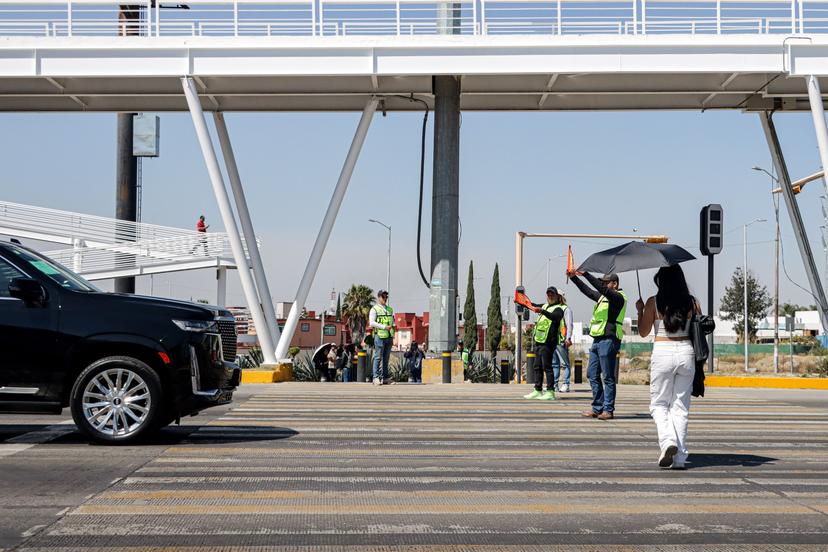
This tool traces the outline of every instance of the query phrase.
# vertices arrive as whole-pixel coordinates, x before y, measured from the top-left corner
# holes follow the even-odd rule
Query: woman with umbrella
[[[645,337],[654,331],[655,339],[650,368],[650,413],[657,427],[660,450],[658,465],[662,468],[683,469],[688,455],[686,440],[690,400],[695,372],[695,356],[689,332],[693,312],[700,313],[700,307],[689,291],[681,266],[677,264],[659,269],[654,278],[658,290],[656,295],[645,301],[639,299],[637,303],[639,336]]]
[[[620,290],[618,272],[635,271],[674,265],[687,260],[696,259],[693,255],[677,245],[658,243],[645,243],[633,241],[592,255],[576,270],[568,269],[567,274],[581,291],[596,302],[590,326],[590,335],[595,339],[589,353],[588,375],[593,393],[592,410],[582,413],[587,417],[609,420],[614,418],[616,357],[623,337],[623,324],[627,302],[626,294]],[[606,275],[600,280],[586,272],[602,272]],[[583,275],[594,290],[576,277]]]

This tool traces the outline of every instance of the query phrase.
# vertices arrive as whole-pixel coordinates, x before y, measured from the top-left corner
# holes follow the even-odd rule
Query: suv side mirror
[[[46,302],[48,297],[46,289],[37,280],[29,278],[13,278],[8,287],[10,296],[22,300],[27,306],[42,307]]]

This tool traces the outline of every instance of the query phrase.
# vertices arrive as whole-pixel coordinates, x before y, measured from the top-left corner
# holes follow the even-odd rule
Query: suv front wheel
[[[75,381],[71,392],[70,403],[73,418],[79,430],[94,441],[112,444],[124,444],[133,441],[158,427],[157,421],[163,416],[162,389],[158,374],[146,364],[132,357],[114,356],[98,360],[82,371]]]

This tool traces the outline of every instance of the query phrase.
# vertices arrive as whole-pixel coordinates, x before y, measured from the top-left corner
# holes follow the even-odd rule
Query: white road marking
[[[42,429],[22,434],[7,440],[5,443],[0,444],[0,457],[7,457],[18,453],[24,451],[37,445],[46,443],[58,438],[75,430],[74,421],[70,419],[46,427]]]

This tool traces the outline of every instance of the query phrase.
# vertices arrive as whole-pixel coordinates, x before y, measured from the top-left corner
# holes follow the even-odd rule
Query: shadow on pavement
[[[125,446],[167,446],[185,443],[192,444],[222,444],[245,443],[286,439],[298,435],[297,431],[287,428],[273,427],[267,428],[250,426],[173,425],[165,428],[153,434],[129,444]],[[67,426],[73,429],[66,433],[39,445],[50,445],[85,444],[94,445],[72,426]],[[30,431],[36,431],[44,429],[49,425],[31,425],[26,432],[20,432],[15,435],[20,435]],[[0,425],[0,438],[10,439],[14,436],[6,433],[6,428]]]
[[[778,459],[769,457],[747,454],[703,454],[691,453],[687,463],[687,468],[690,469],[704,467],[731,466],[754,467],[778,461]]]

